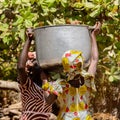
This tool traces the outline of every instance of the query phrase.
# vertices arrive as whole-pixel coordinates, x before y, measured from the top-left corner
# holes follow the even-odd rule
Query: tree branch
[[[0,80],[0,89],[13,90],[19,92],[20,91],[18,85],[18,84],[19,83],[10,81]]]

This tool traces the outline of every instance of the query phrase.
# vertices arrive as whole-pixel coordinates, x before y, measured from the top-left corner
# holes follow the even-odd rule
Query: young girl
[[[98,22],[95,24],[95,28],[92,32],[91,35],[92,41],[91,39],[92,44],[91,55],[89,67],[87,73],[83,68],[84,63],[84,59],[82,56],[82,52],[77,50],[69,50],[64,53],[62,59],[63,70],[66,74],[66,79],[62,80],[58,80],[52,83],[48,83],[48,81],[44,86],[43,84],[43,89],[47,90],[57,95],[60,103],[60,111],[57,119],[60,120],[92,120],[92,118],[89,112],[89,102],[91,93],[96,90],[94,82],[94,78],[95,76],[98,59],[98,50],[96,40],[96,36],[100,30],[101,24],[102,23]]]

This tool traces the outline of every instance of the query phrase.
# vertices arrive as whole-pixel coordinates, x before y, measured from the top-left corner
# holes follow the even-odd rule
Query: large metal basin
[[[64,52],[67,50],[73,49],[80,50],[83,52],[83,56],[86,62],[88,61],[90,57],[91,45],[91,41],[90,32],[88,28],[88,26],[76,25],[58,25],[56,26],[47,26],[41,27],[34,29],[35,42],[36,46],[37,58],[41,67],[45,67],[50,66],[61,64],[61,58]]]

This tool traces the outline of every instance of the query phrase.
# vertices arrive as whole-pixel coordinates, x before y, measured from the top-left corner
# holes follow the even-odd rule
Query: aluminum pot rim
[[[71,26],[76,27],[86,27],[88,29],[92,26],[84,25],[78,25],[66,24],[65,25],[63,24],[61,25],[47,25],[35,28],[34,27],[34,31],[38,29],[50,28],[55,27],[62,27],[66,26],[65,27],[69,26],[73,27]]]

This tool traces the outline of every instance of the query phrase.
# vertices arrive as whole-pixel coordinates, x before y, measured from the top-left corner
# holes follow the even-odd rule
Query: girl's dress
[[[60,104],[60,111],[57,119],[60,120],[92,120],[92,118],[89,112],[89,103],[90,97],[92,90],[96,91],[94,83],[94,77],[85,71],[83,69],[83,59],[81,55],[82,53],[78,51],[74,50],[66,51],[62,58],[62,62],[65,73],[66,71],[67,79],[63,80],[58,80],[54,82],[48,83],[46,83],[43,87],[43,89],[48,90],[53,93],[57,95],[58,95],[58,99]],[[80,75],[80,76],[84,77],[84,84],[82,85],[78,88],[72,87],[68,82],[68,81],[73,80],[76,75]]]

